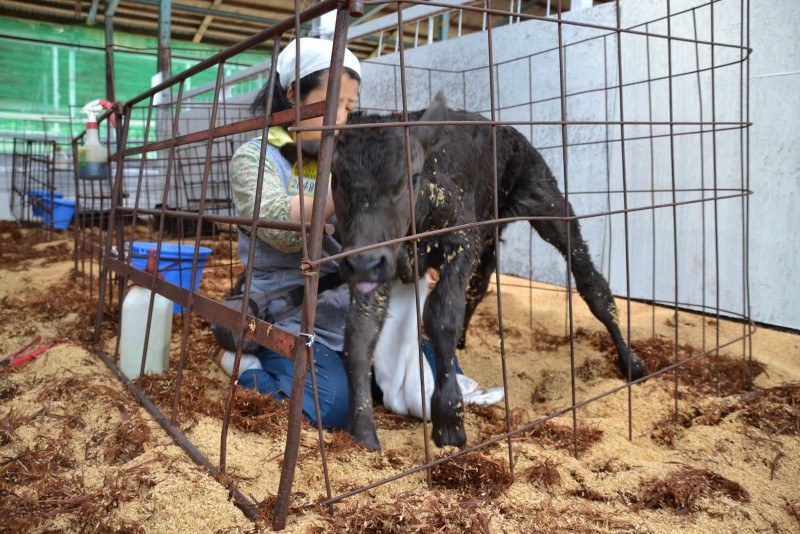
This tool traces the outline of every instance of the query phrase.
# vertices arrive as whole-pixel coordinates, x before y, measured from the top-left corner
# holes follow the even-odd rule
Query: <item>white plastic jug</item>
[[[146,331],[151,290],[138,286],[133,286],[128,292],[123,301],[120,340],[120,369],[130,379],[138,378],[140,372]],[[170,341],[172,332],[173,304],[170,300],[156,293],[154,301],[148,346],[146,355],[145,374],[162,373],[169,368]],[[154,250],[150,249],[146,271],[153,273],[155,265]]]

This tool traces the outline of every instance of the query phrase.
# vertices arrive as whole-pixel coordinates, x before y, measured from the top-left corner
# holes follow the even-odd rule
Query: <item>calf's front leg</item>
[[[372,356],[386,312],[391,284],[387,283],[370,293],[362,294],[351,288],[351,302],[347,313],[344,346],[344,362],[348,378],[349,410],[348,428],[355,442],[375,451],[381,450],[375,427],[371,386]]]
[[[458,264],[452,263],[442,269],[440,278],[426,303],[423,318],[426,331],[434,348],[436,365],[435,386],[431,402],[432,433],[435,444],[440,447],[448,445],[462,447],[466,442],[466,435],[463,418],[464,406],[461,392],[456,379],[455,363],[456,355],[455,351],[457,342],[462,330],[466,305],[465,299],[467,282],[469,278],[471,258],[464,257]]]

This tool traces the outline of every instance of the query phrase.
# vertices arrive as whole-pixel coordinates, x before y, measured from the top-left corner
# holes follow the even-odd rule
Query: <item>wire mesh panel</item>
[[[176,178],[174,190],[170,194],[170,208],[180,211],[199,212],[200,202],[204,198],[206,212],[215,215],[233,215],[233,210],[228,175],[228,165],[237,147],[245,140],[243,136],[237,135],[214,139],[210,151],[211,155],[207,158],[208,148],[205,143],[196,143],[183,146],[177,149],[176,160]],[[187,134],[193,131],[202,130],[208,123],[212,109],[209,105],[195,104],[188,107],[182,116],[182,132]],[[249,117],[248,105],[226,102],[220,109],[220,124],[230,124]],[[189,236],[194,234],[193,225],[184,226],[182,221],[177,221],[180,227],[175,231],[180,235]],[[208,223],[202,230],[202,236],[215,236],[217,228],[216,224]],[[208,168],[208,182],[204,187],[203,180]]]
[[[331,79],[339,80],[350,13],[360,13],[362,6],[323,2],[166,81],[123,105],[113,181],[109,231],[105,236],[96,337],[100,354],[114,370],[121,357],[121,333],[101,341],[107,294],[123,294],[131,283],[151,290],[145,332],[151,332],[157,295],[175,302],[170,368],[161,377],[120,375],[174,438],[215,475],[254,468],[229,442],[233,415],[248,394],[236,385],[245,339],[294,361],[285,432],[272,428],[277,452],[257,468],[277,493],[273,526],[284,527],[296,474],[314,482],[323,507],[388,484],[430,487],[448,483],[447,466],[462,469],[495,452],[490,464],[513,477],[521,456],[529,458],[522,440],[546,434],[581,456],[587,436],[581,410],[612,398],[620,409],[615,430],[631,440],[636,434],[636,394],[667,375],[672,393],[670,409],[678,418],[682,371],[701,359],[713,362],[703,379],[721,392],[721,349],[749,358],[748,235],[748,8],[726,0],[672,3],[653,0],[624,10],[617,2],[565,15],[557,2],[551,16],[530,16],[492,3],[434,6],[454,16],[461,11],[484,18],[484,31],[412,50],[398,37],[396,52],[363,63],[360,112],[347,124],[336,124],[336,101],[273,113],[270,97],[262,113],[250,117],[241,101],[227,102],[223,73],[225,61],[256,45],[267,44],[274,59],[289,36],[304,34],[297,26],[331,10],[337,12]],[[352,385],[368,386],[371,360],[400,353],[401,342],[370,354],[382,333],[393,283],[401,279],[412,296],[407,334],[422,412],[404,437],[415,444],[416,456],[392,463],[392,475],[377,469],[355,483],[332,485],[332,473],[344,480],[353,467],[328,455],[337,445],[321,424],[315,325],[325,270],[338,271],[350,283],[351,307],[346,318],[344,364],[350,367],[350,404],[349,427],[357,441],[373,449],[402,426],[388,408],[372,410],[372,392]],[[307,224],[233,213],[228,164],[236,147],[282,124],[294,135],[319,130],[317,187]],[[298,290],[301,322],[287,331],[246,308],[224,306],[223,297],[236,289],[245,303],[254,294],[252,272],[259,229],[284,230],[301,237],[302,260],[286,269],[304,280]],[[239,334],[233,367],[219,392],[214,446],[193,444],[188,436],[192,393],[213,383],[204,372],[218,347],[204,344],[210,322]],[[469,392],[449,366],[467,357],[481,381],[497,387],[503,402],[494,408],[466,407]],[[183,98],[185,83],[199,72],[217,72],[210,105]],[[343,252],[325,256],[321,244],[335,232],[324,218],[329,170]],[[253,493],[246,477],[229,483],[238,504],[251,516],[259,513],[244,495]],[[430,340],[440,374],[426,382],[425,338]],[[388,29],[401,36],[419,21],[404,20],[401,9]],[[504,315],[504,304],[527,302],[527,317]],[[474,338],[470,324],[489,328],[491,340]],[[362,351],[367,375],[356,375],[355,350]],[[314,410],[302,408],[307,373]],[[152,249],[156,273],[143,272],[148,249]],[[323,125],[300,126],[300,118],[323,116]],[[547,389],[560,391],[551,403],[543,401]],[[685,316],[706,317],[689,329]],[[552,293],[560,296],[556,307],[544,304]],[[303,412],[318,422],[304,429]],[[177,263],[184,278],[168,278]],[[260,153],[258,173],[264,173],[264,151]],[[301,439],[314,453],[301,454]]]
[[[63,193],[56,190],[54,175],[55,142],[20,138],[14,138],[13,143],[13,151],[11,169],[11,184],[10,209],[13,217],[19,222],[42,222],[46,228],[53,229],[56,223],[54,216],[57,198],[63,197]],[[65,215],[58,213],[58,228],[66,228],[70,222]]]
[[[107,231],[101,274],[97,326],[98,343],[108,296],[117,293],[122,297],[130,281],[172,300],[180,317],[179,349],[172,356],[175,389],[172,408],[150,406],[157,415],[164,409],[170,413],[169,417],[159,416],[166,429],[188,448],[194,450],[193,457],[214,472],[226,470],[226,434],[235,381],[231,379],[228,387],[226,409],[223,419],[221,459],[218,469],[191,447],[180,431],[184,420],[180,411],[183,380],[191,381],[196,369],[191,363],[194,357],[191,341],[209,320],[243,332],[248,323],[248,334],[264,346],[271,347],[288,357],[307,357],[305,344],[297,343],[296,336],[248,316],[248,310],[233,310],[220,304],[222,294],[230,289],[235,274],[230,229],[238,226],[250,228],[251,236],[259,226],[274,226],[291,231],[312,231],[312,242],[319,239],[324,226],[322,220],[314,226],[258,219],[258,212],[249,218],[230,216],[230,197],[227,191],[227,163],[236,137],[247,132],[261,132],[265,126],[264,117],[242,119],[235,106],[227,107],[222,75],[226,59],[264,42],[269,43],[274,56],[280,33],[290,27],[286,25],[283,30],[271,28],[262,32],[249,41],[207,60],[125,104],[121,114],[122,126],[118,136],[114,186],[111,192],[113,225]],[[211,104],[204,107],[183,98],[183,87],[192,76],[215,71],[217,80]],[[119,374],[126,381],[136,375],[123,362],[123,353],[130,347],[120,343],[126,329],[124,316],[122,328],[109,350],[108,364],[116,369],[118,364],[129,371]],[[200,284],[204,268],[206,273],[223,270],[230,279],[210,289]],[[224,241],[203,242],[204,230],[209,223],[227,228]],[[155,297],[146,312],[138,314],[140,320],[146,319],[145,348],[152,329]],[[328,1],[300,15],[306,21],[336,6]],[[296,114],[292,111],[271,117],[272,124],[284,124],[292,121]],[[233,488],[238,503],[249,515],[254,515],[253,506]],[[321,115],[325,105],[317,104],[301,112],[301,116]],[[143,272],[147,254],[152,254],[156,272],[150,275]],[[147,351],[143,346],[141,373],[148,369]],[[142,132],[139,140],[130,136],[132,132]],[[144,229],[138,224],[140,220],[150,221]],[[144,399],[142,390],[134,386],[134,390]],[[249,281],[244,288],[246,300],[249,289]]]

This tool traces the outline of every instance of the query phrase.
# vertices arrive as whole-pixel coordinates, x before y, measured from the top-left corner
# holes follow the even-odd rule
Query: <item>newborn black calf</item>
[[[412,182],[416,232],[423,232],[494,219],[494,165],[491,124],[415,125],[410,128],[411,158],[407,158],[405,129],[397,126],[342,130],[336,141],[332,165],[332,190],[336,207],[337,225],[345,251],[409,235],[411,228],[409,177]],[[436,353],[437,370],[431,408],[434,441],[438,446],[466,444],[462,398],[454,371],[455,349],[476,306],[485,293],[496,266],[494,227],[487,224],[421,238],[418,245],[418,274],[432,268],[439,271],[439,279],[424,308],[423,323]],[[629,350],[617,324],[616,307],[606,280],[594,267],[576,220],[563,220],[574,215],[542,157],[520,133],[511,127],[497,126],[496,131],[498,217],[538,217],[530,222],[542,238],[570,257],[578,291],[596,317],[605,325],[617,348],[619,369],[630,380],[640,379],[646,372],[641,360]],[[391,280],[413,281],[415,271],[408,244],[383,246],[343,258],[339,273],[351,286],[351,305],[346,321],[345,358],[349,381],[350,407],[349,424],[355,440],[376,451],[380,447],[375,430],[370,385],[371,356],[386,313]],[[408,114],[410,120],[423,122],[462,121],[486,121],[480,115],[448,109],[440,92],[426,111]],[[373,115],[354,113],[349,123],[381,123],[402,121],[401,115]]]

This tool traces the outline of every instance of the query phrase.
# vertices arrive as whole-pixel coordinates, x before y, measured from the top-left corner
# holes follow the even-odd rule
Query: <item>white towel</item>
[[[395,280],[392,288],[387,315],[375,348],[373,365],[376,381],[383,393],[383,405],[394,413],[422,418],[422,399],[419,363],[420,359],[419,355],[414,284],[404,284]],[[504,398],[503,388],[493,388],[483,392],[477,381],[459,373],[456,378],[462,393],[464,404],[474,404],[489,405],[497,403]],[[423,356],[424,389],[426,406],[426,414],[430,419],[430,403],[434,388],[434,378],[430,365]],[[428,293],[428,282],[425,276],[420,281],[420,305],[423,309]]]

